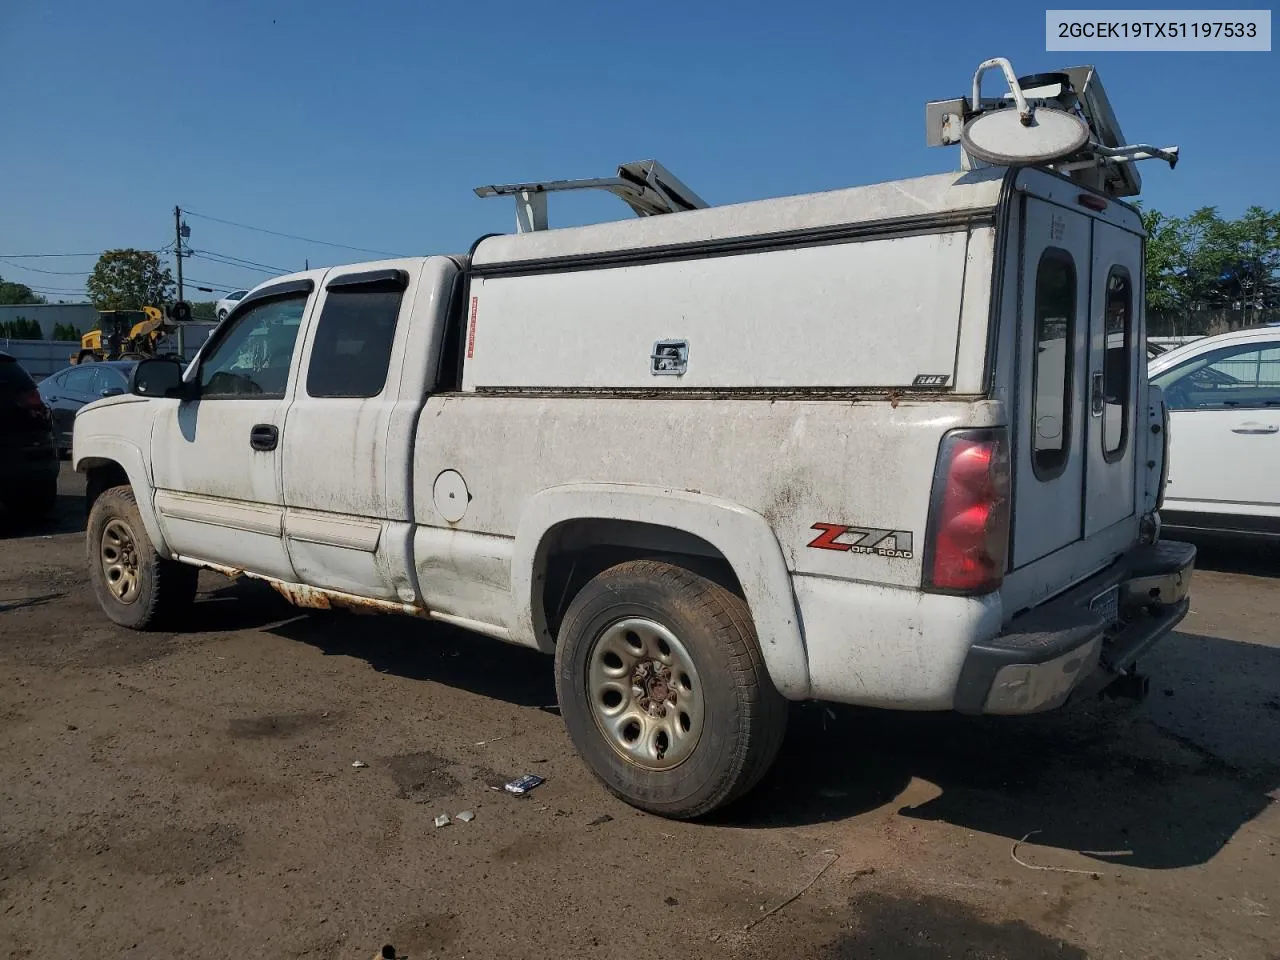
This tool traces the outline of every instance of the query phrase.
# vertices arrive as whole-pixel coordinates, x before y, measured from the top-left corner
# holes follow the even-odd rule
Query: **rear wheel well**
[[[539,547],[538,568],[541,573],[541,590],[534,595],[541,609],[534,609],[535,623],[544,622],[551,639],[555,639],[568,606],[584,585],[601,572],[620,563],[636,560],[661,560],[690,570],[741,596],[741,585],[728,559],[708,541],[682,530],[642,522],[592,518],[566,521],[548,531]]]
[[[92,462],[86,469],[86,514],[91,511],[96,501],[104,491],[113,487],[130,485],[128,474],[121,465],[113,461],[100,460]]]

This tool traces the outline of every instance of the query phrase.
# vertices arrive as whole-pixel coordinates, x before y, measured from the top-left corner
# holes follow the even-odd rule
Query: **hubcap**
[[[610,625],[597,638],[590,654],[588,674],[588,696],[597,726],[611,746],[624,758],[649,770],[667,770],[686,760],[698,742],[704,720],[702,690],[695,664],[687,649],[671,631],[655,621],[643,618],[630,618]]]
[[[103,572],[108,588],[119,601],[126,604],[134,602],[138,595],[140,584],[136,540],[129,526],[120,519],[111,519],[104,528],[100,548],[100,558]]]

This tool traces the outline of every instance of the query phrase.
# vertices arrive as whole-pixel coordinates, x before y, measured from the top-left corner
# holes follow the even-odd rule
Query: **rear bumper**
[[[1174,628],[1190,607],[1188,595],[1196,551],[1193,545],[1175,541],[1162,541],[1133,549],[1106,570],[1012,621],[1003,633],[973,646],[965,658],[955,696],[955,708],[963,713],[1026,714],[1061,707],[1071,695],[1097,690],[1131,666],[1144,651]]]

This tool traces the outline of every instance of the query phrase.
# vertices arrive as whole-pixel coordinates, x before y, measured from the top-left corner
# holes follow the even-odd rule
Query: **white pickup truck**
[[[193,599],[198,567],[262,578],[302,607],[342,606],[429,618],[553,654],[560,706],[574,745],[606,786],[631,804],[669,817],[697,817],[745,793],[771,765],[784,733],[787,702],[814,698],[886,708],[1018,714],[1049,709],[1109,684],[1139,686],[1134,660],[1186,614],[1194,548],[1158,539],[1166,438],[1164,403],[1144,375],[1143,232],[1138,214],[1109,191],[1042,167],[975,166],[959,173],[720,207],[672,203],[676,211],[572,229],[539,230],[539,188],[516,186],[526,232],[480,239],[467,255],[417,257],[306,271],[267,282],[244,296],[187,369],[160,359],[138,365],[131,393],[85,406],[74,424],[74,466],[88,475],[90,578],[108,617],[131,628],[177,623]]]

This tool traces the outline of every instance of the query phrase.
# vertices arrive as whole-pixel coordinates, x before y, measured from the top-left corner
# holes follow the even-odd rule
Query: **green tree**
[[[20,316],[13,320],[5,322],[0,322],[0,337],[23,340],[38,340],[43,339],[42,331],[37,321]]]
[[[57,323],[54,327],[51,339],[55,341],[67,341],[78,342],[81,338],[81,332],[77,327],[71,324]]]
[[[0,276],[0,304],[13,305],[42,304],[47,302],[46,298],[33,292],[31,288],[21,283],[6,281]]]
[[[106,250],[99,259],[86,285],[93,304],[98,310],[137,310],[145,306],[159,306],[172,298],[173,283],[170,271],[162,266],[157,255],[151,252],[132,249]]]
[[[1171,326],[1174,333],[1208,333],[1233,326],[1258,324],[1280,311],[1280,214],[1254,205],[1240,219],[1226,219],[1213,207],[1203,207],[1184,218],[1167,217],[1154,210],[1142,210],[1143,224],[1148,234],[1146,270],[1147,306],[1159,326]]]
[[[1168,218],[1155,210],[1142,210],[1141,214],[1144,227],[1148,235],[1146,257],[1146,302],[1149,310],[1164,312],[1179,309],[1183,298],[1183,278],[1186,268],[1185,256],[1186,244],[1181,222],[1175,218]]]
[[[192,310],[192,319],[197,320],[214,321],[216,318],[215,309],[215,301],[194,301],[190,303]]]

